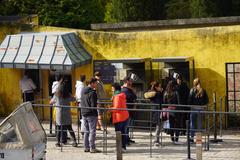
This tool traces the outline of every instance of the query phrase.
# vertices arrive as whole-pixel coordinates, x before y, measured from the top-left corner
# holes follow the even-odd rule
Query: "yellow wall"
[[[128,58],[145,58],[149,57],[152,58],[174,56],[194,56],[196,76],[200,77],[203,86],[207,91],[211,101],[212,99],[212,93],[216,92],[218,97],[226,95],[225,65],[226,62],[240,62],[240,25],[233,26],[210,27],[204,28],[179,29],[165,30],[153,31],[135,32],[115,33],[84,31],[79,31],[80,38],[88,49],[94,54],[94,59]]]
[[[0,69],[0,115],[6,115],[10,113],[11,113],[12,110],[15,109],[16,105],[20,103],[22,99],[21,98],[21,92],[19,88],[19,81],[22,73],[21,70],[15,69]],[[1,25],[0,28],[0,44],[6,36],[6,35],[10,34],[14,34],[19,32],[20,30],[20,26],[14,25]]]
[[[6,115],[12,112],[18,104],[22,102],[21,95],[20,87],[19,86],[19,82],[22,76],[22,71],[17,69],[0,69],[0,109],[1,115],[5,114]]]
[[[80,39],[89,52],[93,54],[94,60],[104,59],[127,58],[152,58],[174,56],[190,56],[194,57],[196,74],[202,81],[203,86],[207,91],[211,101],[214,90],[219,98],[219,96],[224,96],[226,92],[225,67],[225,62],[240,62],[240,25],[234,25],[232,26],[210,27],[203,28],[175,29],[150,31],[117,33],[92,31],[68,29],[67,28],[45,27],[40,27],[35,31],[78,31]],[[14,106],[20,101],[20,91],[18,86],[18,82],[21,74],[19,70],[15,69],[0,69],[0,93],[4,104],[7,104],[6,111],[13,110]],[[92,64],[89,64],[76,69],[72,71],[73,79],[73,95],[74,91],[75,81],[79,79],[80,74],[86,74],[88,80],[92,75],[93,69]],[[47,71],[44,71],[44,97],[47,97],[48,89],[48,75]],[[0,32],[0,41],[4,38],[2,30]],[[110,87],[108,84],[108,94],[110,97]],[[12,32],[7,31],[7,35]],[[10,83],[13,85],[8,85]]]

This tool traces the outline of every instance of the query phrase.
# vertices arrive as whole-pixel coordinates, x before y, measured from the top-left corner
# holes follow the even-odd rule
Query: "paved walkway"
[[[152,160],[159,159],[178,160],[187,159],[187,150],[186,141],[185,137],[180,137],[180,144],[173,144],[170,140],[169,135],[163,134],[164,135],[162,146],[152,148],[152,158],[150,158],[150,140],[148,131],[143,131],[139,130],[134,133],[134,140],[137,142],[127,147],[127,152],[123,154],[123,160]],[[55,138],[48,138],[47,149],[47,160],[96,160],[112,160],[116,159],[115,147],[115,133],[113,128],[109,128],[110,133],[108,135],[108,143],[107,154],[99,153],[96,154],[86,153],[83,152],[83,148],[82,139],[80,139],[80,143],[77,149],[71,146],[71,140],[69,140],[69,144],[63,146],[62,153],[60,149],[55,147]],[[225,131],[222,138],[224,142],[216,144],[210,143],[210,151],[203,151],[203,159],[212,160],[235,160],[240,159],[240,131],[236,132],[231,131]],[[97,135],[97,140],[96,142],[97,148],[102,150],[102,132],[98,130]],[[195,144],[191,144],[191,158],[196,159],[195,150]],[[75,125],[73,130],[77,131],[77,127]],[[44,128],[48,128],[48,126],[44,124]]]

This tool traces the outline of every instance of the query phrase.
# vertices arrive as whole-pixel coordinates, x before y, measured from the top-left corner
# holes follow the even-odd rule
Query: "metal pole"
[[[162,138],[163,134],[162,131],[163,133],[163,122],[161,118],[160,120],[160,125],[159,123],[160,127],[159,125],[160,133],[161,137],[159,138],[161,139],[160,142],[161,146],[163,146],[163,139],[162,141],[163,137]]]
[[[208,113],[207,127],[207,131],[208,129],[207,134],[207,151],[209,151],[209,143],[210,145],[209,140],[210,136],[209,138],[210,130],[210,114]],[[207,105],[207,111],[209,111],[209,105]]]
[[[48,133],[52,134],[52,122],[53,114],[52,116],[53,112],[53,109],[51,105],[50,107],[50,127],[49,125],[50,132]]]
[[[222,137],[222,114],[218,115],[220,116],[220,137]],[[222,112],[222,97],[220,97],[220,112]]]
[[[62,145],[63,147],[63,127],[62,120],[63,114],[62,109],[63,109],[61,105],[60,107],[60,109],[61,113],[60,111],[61,115],[61,120],[60,118],[61,125],[60,123],[61,127],[61,140],[60,141],[61,151],[62,153],[62,147],[63,149]]]
[[[107,153],[107,131],[106,116],[106,111],[104,106],[103,108],[103,112],[102,123],[103,127],[102,125],[103,129],[103,151],[106,155]]]
[[[214,109],[214,115],[213,113],[214,124],[214,142],[216,142],[217,138],[217,130],[216,123],[217,119],[216,114],[216,93],[213,93]]]
[[[105,128],[106,127],[102,126],[103,128],[103,133],[102,131],[103,137],[102,135],[103,145],[103,154],[107,154],[105,152],[105,139],[104,130]],[[103,110],[102,121],[102,125],[103,125],[104,121],[104,114],[105,114]],[[101,112],[101,111],[102,110],[98,111]],[[100,109],[100,108],[99,107],[99,109]]]
[[[107,128],[107,110],[105,110],[105,106],[104,105],[104,110],[105,116],[103,125],[105,122],[104,129],[105,127],[105,132],[106,144],[105,149],[106,147],[106,155],[107,153],[107,133],[108,135]]]
[[[157,118],[157,122],[159,126],[160,134],[160,143],[162,147],[162,128],[163,130],[162,126],[163,128],[162,123],[162,119],[159,118],[162,116],[160,116],[162,112],[157,112],[159,113]],[[161,103],[158,107],[159,107],[159,110],[163,110],[162,109]],[[159,135],[158,134],[158,136],[159,136]]]
[[[207,151],[207,121],[206,117],[207,117],[205,113],[204,115],[204,124],[205,122],[204,127],[205,127],[204,132],[205,132],[204,137],[204,151]],[[206,110],[205,109],[205,111],[206,111]]]
[[[79,113],[80,115],[79,109],[77,109],[77,122],[78,128],[77,126],[78,130],[78,145],[80,141],[80,118]]]
[[[217,122],[216,109],[217,111],[216,107],[217,109],[216,98],[216,93],[213,93],[214,108],[213,118],[214,122],[213,125],[214,123],[214,139],[210,141],[213,143],[223,142],[222,141],[221,139],[217,139],[217,123],[216,125]]]
[[[122,160],[122,136],[120,131],[117,131],[116,134],[116,146],[117,160]]]
[[[150,158],[152,158],[152,111],[150,111]]]
[[[189,120],[186,120],[186,127],[187,131],[186,129],[187,133],[187,159],[191,159],[191,155],[190,144],[190,137],[189,124]]]

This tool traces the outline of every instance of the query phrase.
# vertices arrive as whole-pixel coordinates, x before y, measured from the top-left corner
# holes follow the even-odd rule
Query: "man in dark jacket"
[[[97,107],[97,94],[95,89],[97,84],[97,80],[96,78],[92,78],[89,82],[89,85],[82,90],[81,97],[81,107],[90,107],[88,108],[81,108],[81,113],[83,120],[84,141],[84,152],[98,153],[101,150],[96,149],[95,143],[96,137],[96,127],[98,118]],[[94,109],[89,109],[89,108],[93,108]]]
[[[124,84],[122,88],[122,92],[124,92],[126,96],[126,102],[129,103],[134,103],[136,101],[137,97],[135,93],[133,91],[132,86],[133,80],[129,77],[125,77],[124,80]],[[129,121],[127,126],[129,126],[133,125],[133,117],[134,111],[129,111]],[[127,144],[134,143],[136,142],[132,140],[131,140],[129,136],[129,127],[127,127],[127,132],[126,130],[127,136]],[[134,105],[129,105],[128,103],[127,108],[129,109],[133,109]]]

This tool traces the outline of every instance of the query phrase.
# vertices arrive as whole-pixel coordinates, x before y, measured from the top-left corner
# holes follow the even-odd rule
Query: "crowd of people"
[[[75,96],[72,96],[67,86],[68,81],[62,76],[57,76],[55,81],[52,86],[52,92],[53,96],[49,104],[56,105],[56,133],[57,141],[56,146],[59,147],[63,144],[67,144],[67,132],[68,130],[73,140],[72,146],[77,147],[76,137],[72,127],[71,107],[68,107],[72,101],[77,102],[80,109],[81,129],[84,145],[84,152],[97,153],[101,151],[96,148],[95,142],[96,140],[96,130],[103,130],[104,128],[102,121],[104,105],[96,103],[98,100],[106,98],[106,94],[100,72],[96,72],[93,77],[86,82],[86,75],[80,75],[80,80],[76,82],[76,89]],[[191,110],[198,111],[208,104],[208,97],[206,92],[202,87],[199,78],[194,79],[192,88],[190,89],[184,81],[181,75],[177,74],[177,75],[163,83],[155,81],[151,82],[149,89],[144,95],[145,98],[150,100],[153,104],[160,104],[154,106],[153,109],[170,110]],[[112,84],[112,109],[110,110],[112,117],[112,123],[115,127],[115,131],[120,131],[122,135],[122,152],[126,151],[126,146],[136,142],[129,138],[129,126],[133,126],[134,112],[126,109],[134,109],[134,104],[128,104],[136,102],[137,97],[133,87],[133,80],[128,76],[123,79],[123,85],[116,83]],[[164,123],[159,123],[168,121],[169,126],[165,133],[170,134],[171,141],[175,143],[179,141],[179,135],[186,135],[186,120],[190,120],[191,137],[190,141],[194,142],[195,128],[202,129],[202,116],[198,117],[197,113],[165,112],[153,112],[152,117],[152,123],[156,125],[156,131],[154,144],[159,147],[159,135]],[[20,82],[24,99],[28,100],[32,100],[32,96],[33,90],[37,88],[25,72],[25,76]],[[190,107],[185,105],[194,105],[201,106],[203,107]],[[160,108],[161,104],[168,104],[161,108]],[[63,108],[57,106],[65,106]]]
[[[69,92],[66,84],[68,83],[64,78],[64,76],[57,76],[55,82],[53,82],[52,89],[53,98],[51,99],[50,104],[53,104],[57,106],[66,106],[64,107],[56,107],[56,119],[57,141],[56,146],[59,147],[61,143],[64,144],[67,142],[67,131],[69,131],[73,141],[72,145],[77,148],[76,138],[71,125],[72,121],[71,115],[70,108],[66,107],[69,106],[71,101],[76,101],[80,109],[81,128],[81,132],[83,137],[84,147],[84,152],[97,153],[101,151],[97,149],[95,144],[96,136],[96,130],[103,130],[104,127],[102,122],[103,110],[104,105],[98,104],[97,100],[106,98],[106,95],[100,73],[96,72],[90,80],[85,83],[86,78],[85,74],[80,76],[80,81],[76,81],[76,93],[74,98]],[[135,102],[137,97],[133,90],[132,85],[132,80],[130,77],[126,77],[122,86],[118,83],[114,83],[112,86],[112,111],[112,123],[115,127],[115,131],[120,131],[122,134],[122,147],[123,153],[126,149],[126,146],[130,144],[135,142],[129,138],[129,131],[128,127],[132,122],[132,112],[128,112],[125,108],[133,108],[133,105],[127,105],[127,103],[131,103]],[[122,110],[118,110],[118,108],[122,108]]]
[[[198,78],[194,79],[193,86],[190,91],[187,85],[183,80],[181,75],[178,74],[176,77],[169,80],[165,88],[163,88],[161,84],[157,82],[153,81],[149,90],[144,94],[145,98],[150,99],[152,103],[159,104],[167,104],[167,106],[165,105],[161,108],[157,108],[159,109],[166,110],[170,110],[170,112],[164,112],[160,113],[154,111],[152,119],[156,126],[155,142],[153,143],[157,146],[159,146],[159,138],[160,130],[162,127],[163,123],[170,123],[166,128],[166,133],[170,135],[171,141],[174,143],[178,142],[179,138],[179,135],[186,135],[186,120],[189,120],[190,124],[190,142],[194,142],[194,137],[196,129],[202,129],[202,119],[203,115],[198,116],[196,112],[189,113],[183,112],[171,112],[171,110],[198,111],[204,110],[208,102],[208,96],[205,90],[201,86],[200,79]],[[153,109],[157,109],[156,107]]]

